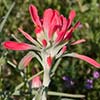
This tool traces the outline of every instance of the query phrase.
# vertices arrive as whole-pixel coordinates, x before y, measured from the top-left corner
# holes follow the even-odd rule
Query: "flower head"
[[[18,30],[33,44],[24,43],[22,42],[18,43],[20,42],[7,41],[3,43],[3,46],[8,49],[15,50],[32,50],[32,52],[28,54],[22,59],[21,63],[24,63],[20,66],[24,65],[29,65],[28,64],[34,56],[35,57],[40,61],[44,69],[47,68],[51,68],[53,60],[53,58],[57,59],[63,55],[63,54],[67,52],[64,51],[68,50],[67,45],[69,42],[68,40],[72,38],[73,35],[72,34],[75,29],[80,25],[80,22],[78,22],[73,26],[71,25],[76,15],[76,12],[73,10],[70,11],[69,16],[70,17],[66,18],[56,10],[49,8],[44,11],[43,16],[42,18],[39,17],[37,8],[33,5],[31,4],[29,7],[29,11],[33,22],[35,25],[35,30],[36,38],[34,39],[26,32],[19,28]],[[71,53],[73,54],[68,54],[65,56],[75,57],[83,60],[86,61],[94,66],[98,68],[100,67],[100,64],[95,61],[92,59],[86,56],[77,54],[75,53]],[[74,45],[79,44],[86,41],[84,40],[86,39],[81,39],[74,42],[72,42],[71,45]],[[23,61],[27,59],[29,58],[28,62],[25,64],[25,61]],[[35,50],[36,52],[36,53],[34,52]]]
[[[59,44],[60,42],[64,42],[64,43],[69,39],[72,37],[72,32],[79,26],[80,22],[77,22],[72,28],[71,24],[76,15],[75,11],[73,10],[70,11],[68,19],[67,19],[56,10],[54,10],[50,8],[45,10],[43,16],[43,18],[40,18],[38,14],[37,8],[33,5],[30,5],[29,7],[29,11],[33,22],[35,25],[35,31],[36,37],[36,41],[27,33],[23,31],[23,30],[19,28],[18,30],[30,41],[35,45],[40,44],[41,46],[42,48],[42,46],[46,48],[46,47],[51,45],[52,44]],[[15,45],[13,44],[17,44],[9,41],[11,43],[12,43],[10,47],[10,44],[8,42],[4,43],[4,47],[8,48],[9,49],[18,50],[12,47],[14,47],[18,48],[19,46],[18,47]],[[28,49],[32,49],[32,47],[30,47],[27,43],[26,49],[26,50]],[[21,48],[26,45],[26,44],[24,44],[19,47]]]
[[[68,42],[68,41],[72,36],[72,32],[78,27],[80,22],[77,22],[72,28],[71,24],[76,15],[75,11],[73,10],[70,11],[68,19],[67,19],[56,10],[54,10],[50,8],[49,8],[45,10],[42,18],[39,17],[37,8],[33,5],[32,4],[29,6],[29,10],[32,20],[35,25],[35,29],[36,39],[34,39],[26,32],[25,32],[20,28],[17,29],[33,44],[22,43],[24,42],[22,42],[20,43],[11,41],[7,41],[3,43],[4,47],[8,49],[15,50],[33,50],[45,52],[42,50],[45,49],[46,53],[45,57],[44,58],[48,60],[43,60],[48,62],[50,63],[48,64],[49,66],[53,64],[50,64],[52,62],[51,59],[47,59],[49,58],[53,58],[54,57],[60,52],[60,55],[64,53],[66,49],[66,46],[65,46]],[[59,51],[61,50],[61,52]]]
[[[40,44],[44,45],[44,42],[43,42],[45,39],[45,44],[50,45],[50,41],[53,44],[68,40],[70,36],[71,37],[72,36],[72,32],[79,26],[79,22],[77,23],[76,24],[74,27],[71,27],[71,24],[76,15],[75,11],[73,10],[71,10],[69,15],[68,19],[67,19],[56,10],[54,10],[50,8],[45,10],[43,16],[43,18],[41,18],[38,16],[38,12],[36,7],[34,5],[30,5],[29,9],[33,22],[35,25],[36,26],[35,31],[37,39],[38,40]]]

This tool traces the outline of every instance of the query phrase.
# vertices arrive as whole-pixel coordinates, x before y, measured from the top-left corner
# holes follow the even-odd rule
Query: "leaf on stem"
[[[91,58],[87,56],[78,54],[76,53],[69,53],[62,56],[64,57],[69,56],[70,57],[74,57],[85,61],[97,68],[100,68],[100,64]]]
[[[30,52],[26,54],[21,60],[18,66],[20,68],[18,69],[22,69],[26,68],[32,59],[33,57],[34,59],[34,56],[32,52]]]

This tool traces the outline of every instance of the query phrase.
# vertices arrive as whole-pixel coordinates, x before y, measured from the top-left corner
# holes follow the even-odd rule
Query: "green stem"
[[[60,92],[48,91],[48,95],[57,96],[67,97],[78,98],[84,98],[85,96],[86,95],[74,94],[62,93]]]
[[[10,35],[18,42],[22,42],[13,34]]]
[[[16,65],[11,62],[12,61],[7,61],[8,64],[15,68],[16,68]]]
[[[48,87],[50,83],[50,70],[48,69],[44,69],[43,81],[43,85],[44,87]]]
[[[64,93],[52,91],[48,91],[47,94],[51,96],[59,96],[64,97],[77,98],[85,98],[85,95],[78,94],[74,94]],[[15,91],[17,92],[13,93],[13,95],[18,95],[16,96],[20,95],[20,91]],[[31,93],[34,95],[38,92],[35,90]]]
[[[40,100],[47,100],[47,89],[49,86],[51,80],[50,79],[50,69],[44,69],[43,82],[44,89],[42,95],[42,99]]]
[[[47,100],[47,95],[46,91],[43,91],[42,98],[42,100]]]
[[[58,66],[60,63],[62,59],[63,58],[59,58],[51,71],[51,73],[50,77],[52,77],[55,73],[58,67]]]

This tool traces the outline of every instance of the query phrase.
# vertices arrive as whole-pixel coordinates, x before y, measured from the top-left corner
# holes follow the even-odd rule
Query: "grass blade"
[[[10,8],[5,16],[4,20],[1,22],[0,28],[0,32],[1,32],[6,22],[8,17],[12,10],[15,5],[15,2],[13,2]]]

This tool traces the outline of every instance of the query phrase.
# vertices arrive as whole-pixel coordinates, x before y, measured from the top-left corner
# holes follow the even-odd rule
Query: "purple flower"
[[[65,81],[70,81],[72,79],[70,77],[66,76],[64,76],[63,79]]]
[[[93,77],[94,79],[98,79],[100,77],[100,73],[98,71],[94,71],[93,73]]]
[[[89,79],[86,80],[85,88],[88,89],[92,89],[93,87],[93,80]]]
[[[74,85],[74,81],[68,76],[64,76],[63,79],[65,82],[65,86],[68,88],[72,88]]]
[[[85,83],[85,88],[88,89],[92,89],[93,87],[93,85],[88,83],[86,85]]]
[[[88,80],[87,78],[86,83],[93,84],[93,80],[89,79]]]

